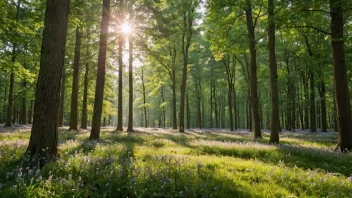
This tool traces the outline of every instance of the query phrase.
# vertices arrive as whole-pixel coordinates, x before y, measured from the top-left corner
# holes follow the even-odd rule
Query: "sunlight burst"
[[[124,34],[130,34],[132,32],[132,28],[130,24],[124,23],[122,26],[122,30]]]

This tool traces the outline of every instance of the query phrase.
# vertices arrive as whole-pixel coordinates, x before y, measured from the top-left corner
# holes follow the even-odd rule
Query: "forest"
[[[0,126],[0,197],[339,197],[352,197],[352,122],[351,107],[352,81],[352,1],[344,0],[137,0],[0,0]]]

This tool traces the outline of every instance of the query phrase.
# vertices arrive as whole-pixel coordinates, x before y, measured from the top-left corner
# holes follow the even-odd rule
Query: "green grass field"
[[[344,154],[334,151],[337,141],[337,133],[319,133],[315,134],[300,132],[295,133],[287,132],[281,134],[281,145],[268,145],[269,133],[264,133],[264,139],[258,140],[252,140],[253,133],[244,131],[232,132],[224,131],[194,130],[181,134],[171,130],[143,129],[136,133],[116,132],[107,128],[102,132],[100,141],[88,141],[89,132],[69,132],[61,130],[59,136],[59,147],[61,156],[58,160],[47,165],[41,170],[32,170],[26,167],[21,167],[20,162],[29,140],[30,133],[28,129],[0,132],[0,197],[340,197],[352,197],[352,154]]]

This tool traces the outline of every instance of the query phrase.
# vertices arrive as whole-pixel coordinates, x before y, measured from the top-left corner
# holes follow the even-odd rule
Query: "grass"
[[[337,133],[329,133],[306,134],[300,133],[281,133],[281,145],[268,144],[269,134],[264,132],[264,140],[252,140],[253,134],[241,131],[237,132],[215,131],[191,131],[181,134],[166,130],[162,131],[148,130],[134,133],[102,131],[100,141],[88,141],[89,132],[74,132],[60,131],[59,138],[60,159],[48,164],[41,170],[34,170],[20,166],[21,158],[27,146],[29,138],[29,131],[17,131],[0,133],[0,197],[352,197],[352,155],[334,152],[333,149],[337,142]]]

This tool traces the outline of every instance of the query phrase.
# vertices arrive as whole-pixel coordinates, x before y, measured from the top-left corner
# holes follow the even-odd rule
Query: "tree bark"
[[[28,149],[27,147],[27,152],[30,156],[28,163],[34,166],[33,161],[37,163],[41,167],[47,162],[52,160],[57,157],[58,133],[58,112],[60,101],[60,91],[62,72],[64,64],[66,39],[67,33],[67,27],[69,8],[69,0],[52,0],[47,2],[46,6],[44,28],[41,50],[40,69],[36,89],[34,112],[34,119]]]
[[[232,89],[233,94],[233,98],[234,112],[234,130],[237,130],[238,128],[238,119],[237,110],[238,112],[237,107],[237,101],[236,94],[235,83],[235,79],[233,85],[233,91]]]
[[[187,92],[186,97],[186,104],[187,102],[186,107],[186,126],[188,130],[190,127],[190,109],[189,100],[189,96]]]
[[[169,54],[171,58],[171,72],[170,76],[172,81],[172,127],[173,129],[177,129],[177,115],[176,92],[176,61],[177,51],[174,45],[173,47],[169,49]]]
[[[246,7],[247,5],[246,14],[246,18],[248,34],[249,39],[250,57],[250,96],[252,113],[254,125],[254,137],[257,138],[262,138],[261,131],[259,114],[258,105],[257,85],[256,56],[256,45],[254,29],[255,29],[253,22],[251,1],[250,0],[246,0]]]
[[[317,132],[316,124],[316,120],[315,101],[315,88],[314,83],[315,85],[314,79],[314,75],[313,71],[310,70],[309,72],[310,78],[310,111],[310,126],[311,132]]]
[[[80,59],[81,41],[82,35],[78,27],[77,26],[76,31],[76,37],[75,52],[74,56],[73,75],[72,85],[71,104],[70,123],[69,131],[70,130],[78,131],[78,127],[77,129],[78,121],[78,93],[79,75]]]
[[[100,35],[99,51],[98,60],[97,77],[96,82],[95,97],[93,114],[92,123],[92,129],[90,135],[90,140],[98,140],[100,137],[100,131],[102,111],[103,99],[104,92],[105,76],[105,70],[107,43],[109,25],[110,15],[110,0],[103,0],[102,17]]]
[[[60,98],[59,114],[58,119],[58,126],[61,127],[63,126],[64,122],[64,109],[65,99],[66,77],[66,73],[65,64],[63,67],[61,83],[61,88],[60,93],[61,91]]]
[[[28,119],[28,123],[31,124],[32,124],[33,109],[33,105],[34,101],[32,99],[30,102],[30,107]]]
[[[268,16],[269,20],[268,27],[268,34],[269,42],[268,40],[269,51],[269,55],[270,77],[271,97],[272,109],[271,128],[270,143],[279,143],[279,121],[280,123],[279,116],[278,94],[278,83],[277,81],[278,77],[277,70],[277,66],[275,50],[275,30],[274,9],[274,0],[268,0]]]
[[[309,99],[308,87],[307,76],[305,72],[302,72],[303,81],[304,87],[304,99],[305,97],[304,102],[304,123],[305,121],[304,129],[309,129],[309,116],[308,109],[309,111],[308,104],[308,97]]]
[[[87,37],[88,37],[87,40],[86,54],[87,58],[85,67],[84,84],[83,101],[82,111],[81,124],[81,129],[87,129],[87,124],[88,126],[87,120],[88,118],[87,113],[87,109],[88,91],[88,87],[89,81],[88,77],[89,73],[89,65],[88,60],[89,56],[89,52],[90,36],[88,32]]]
[[[319,91],[320,95],[321,109],[321,120],[322,132],[327,132],[327,118],[326,101],[326,91],[325,84],[323,81],[320,86],[320,93]]]
[[[218,104],[219,104],[216,96],[216,83],[214,80],[213,87],[213,92],[214,96],[213,94],[214,104],[214,112],[215,116],[214,114],[215,120],[215,128],[219,128],[219,124],[218,113],[219,115]]]
[[[13,71],[11,71],[10,78],[10,83],[8,101],[7,117],[6,120],[5,127],[11,127],[11,120],[12,114],[15,114],[15,112],[12,112],[13,100],[13,93],[14,79],[15,77]],[[11,60],[14,65],[16,61],[16,50],[17,42],[15,41],[11,44],[13,44],[12,49],[12,55]],[[16,7],[16,21],[19,20],[19,16],[20,10],[21,0],[18,0]],[[16,31],[14,31],[15,36],[17,35]]]
[[[163,121],[162,119],[163,128],[167,127],[166,126],[166,111],[164,105],[162,108],[162,115]],[[160,90],[161,91],[160,94],[161,92],[161,97],[163,104],[165,103],[164,90],[164,86],[162,86]]]
[[[118,57],[119,70],[118,77],[119,75],[118,82],[118,111],[117,126],[116,131],[123,131],[123,107],[122,103],[123,95],[123,57],[123,52],[124,38],[122,34],[119,36],[119,40]]]
[[[26,124],[27,116],[26,117],[27,112],[26,107],[26,98],[24,97],[22,97],[22,103],[20,117],[20,124]]]
[[[12,72],[11,71],[10,78],[9,92],[8,99],[8,103],[7,107],[6,120],[5,127],[11,127],[12,125],[12,114],[15,112],[12,112],[13,104],[13,94],[14,78],[14,73]],[[13,61],[14,63],[14,59],[13,57]]]
[[[142,88],[143,102],[144,107],[143,105],[144,117],[144,127],[147,128],[148,128],[147,110],[146,105],[146,89],[144,79],[144,69],[142,66],[141,71]]]
[[[89,71],[89,65],[87,61],[85,69],[84,84],[83,102],[82,112],[81,123],[81,129],[87,129],[87,109],[88,91],[88,85],[89,81],[88,77]]]
[[[342,4],[342,0],[330,0],[331,30],[332,41],[331,42],[332,46],[333,62],[334,73],[335,91],[337,113],[338,129],[338,143],[342,152],[344,152],[347,150],[352,150],[352,132],[351,111],[349,91],[348,86],[346,66],[346,62],[344,45],[343,30],[344,23],[343,16]]]
[[[6,105],[7,91],[7,84],[5,84],[5,86],[4,90],[5,88],[4,92],[3,105],[3,109],[2,113],[3,113],[2,119],[2,123],[5,122],[6,122],[6,113],[7,109],[6,111]]]
[[[127,132],[134,132],[133,127],[133,45],[132,36],[129,36],[128,40],[129,46],[129,108],[128,125]]]
[[[210,119],[209,117],[210,126],[208,127],[212,128],[214,127],[213,124],[214,120],[213,122],[213,80],[211,80],[210,85]]]
[[[184,30],[183,31],[181,40],[182,44],[183,64],[183,71],[181,88],[180,109],[180,111],[179,132],[182,133],[184,132],[184,118],[185,98],[187,82],[188,64],[189,47],[190,47],[193,30],[192,31],[193,21],[193,13],[195,10],[194,4],[193,6],[191,1],[191,4],[188,10],[182,13],[183,17],[183,26]]]
[[[27,116],[26,99],[26,95],[24,92],[22,98],[22,103],[20,115],[20,122],[18,123],[22,124],[26,124],[27,120]],[[23,79],[22,82],[22,86],[24,90],[26,90],[26,86],[27,84],[26,79]],[[26,69],[26,64],[24,64],[24,68]]]

